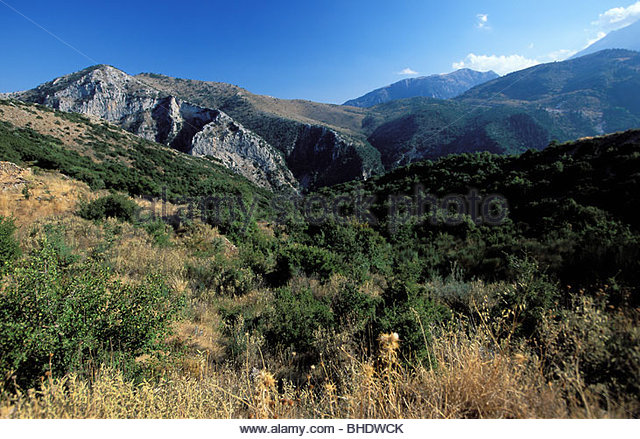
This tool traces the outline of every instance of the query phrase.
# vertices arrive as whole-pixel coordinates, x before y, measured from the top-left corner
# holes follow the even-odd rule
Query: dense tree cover
[[[640,135],[635,130],[614,135],[553,146],[538,152],[530,151],[518,156],[500,156],[487,153],[454,155],[439,160],[416,163],[371,180],[362,185],[353,183],[335,187],[322,192],[327,196],[361,193],[377,196],[371,210],[380,223],[375,228],[397,250],[416,253],[421,264],[421,275],[424,279],[434,272],[445,273],[455,262],[467,275],[490,279],[510,278],[507,260],[509,255],[528,256],[539,261],[545,269],[567,282],[585,284],[611,279],[632,284],[638,280],[638,261],[640,221],[635,213],[639,200]],[[499,193],[508,202],[508,215],[500,225],[477,224],[468,219],[456,225],[419,221],[415,215],[404,222],[393,216],[388,200],[390,194],[403,194],[413,198],[417,188],[440,199],[451,194],[467,195],[472,187],[482,196]]]

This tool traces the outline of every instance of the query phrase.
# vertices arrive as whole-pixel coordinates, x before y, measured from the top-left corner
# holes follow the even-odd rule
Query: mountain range
[[[358,98],[347,101],[342,105],[366,108],[390,101],[395,100],[416,97],[427,97],[441,99],[448,99],[456,97],[475,86],[499,77],[494,71],[480,72],[468,69],[461,69],[448,74],[444,74],[405,79],[370,92]]]
[[[282,99],[258,95],[230,84],[176,78],[150,73],[131,76],[111,66],[99,65],[59,78],[27,91],[11,93],[7,97],[44,105],[59,110],[99,117],[150,141],[161,143],[181,152],[207,158],[245,177],[259,186],[272,191],[304,191],[354,180],[361,180],[405,164],[455,153],[486,151],[503,154],[516,154],[531,149],[543,149],[553,140],[562,141],[640,127],[640,53],[623,50],[606,50],[580,58],[540,65],[484,82],[451,99],[416,97],[389,101],[367,108]],[[477,72],[464,71],[459,74],[481,80]]]

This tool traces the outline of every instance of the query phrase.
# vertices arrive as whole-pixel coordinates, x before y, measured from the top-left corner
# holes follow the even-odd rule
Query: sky
[[[454,0],[450,1],[412,0],[300,0],[148,1],[80,1],[0,0],[0,92],[23,90],[94,64],[110,64],[128,73],[153,72],[176,77],[232,83],[256,93],[282,98],[340,103],[403,78],[448,72],[465,67],[504,74],[539,63],[565,59],[595,40],[640,18],[640,1],[626,0]]]

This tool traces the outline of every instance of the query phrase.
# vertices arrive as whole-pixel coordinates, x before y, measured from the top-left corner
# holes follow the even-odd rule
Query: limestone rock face
[[[219,112],[217,116],[203,127],[192,139],[192,147],[189,153],[193,155],[204,156],[212,156],[224,166],[236,172],[241,173],[254,182],[267,181],[278,182],[283,186],[292,188],[297,186],[297,182],[286,166],[284,159],[280,153],[274,149],[265,141],[257,135],[246,129],[224,113]],[[282,189],[280,186],[274,189]]]
[[[179,99],[165,92],[158,90],[111,66],[100,65],[58,78],[29,91],[10,93],[10,97],[51,107],[62,111],[79,113],[104,119],[146,139],[158,142],[189,154],[208,156],[218,161],[223,165],[261,186],[273,190],[298,190],[298,185],[278,151],[257,135],[246,129],[219,110],[201,107]]]

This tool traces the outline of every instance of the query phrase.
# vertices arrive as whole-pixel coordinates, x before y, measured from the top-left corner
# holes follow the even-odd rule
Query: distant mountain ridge
[[[611,49],[623,49],[636,51],[640,51],[640,20],[624,28],[611,32],[603,38],[592,44],[572,57],[572,59],[595,53],[602,50]]]
[[[469,69],[461,69],[451,73],[413,78],[408,78],[370,92],[358,98],[347,101],[342,105],[366,108],[394,100],[416,97],[425,97],[441,99],[449,99],[457,96],[475,86],[499,77],[494,71],[480,72]]]
[[[482,84],[451,100],[416,98],[392,101],[371,108],[369,116],[365,121],[369,142],[380,151],[386,169],[425,159],[434,159],[448,154],[483,151],[505,154],[517,154],[529,149],[543,149],[553,140],[564,141],[640,127],[640,53],[622,50],[606,50],[574,60],[544,64],[510,74]]]
[[[585,136],[598,135],[640,127],[640,53],[627,50],[605,50],[586,56],[561,62],[543,64],[519,71],[478,86],[462,95],[456,100],[474,104],[504,104],[536,111],[542,110],[551,117],[562,136],[564,140]]]

